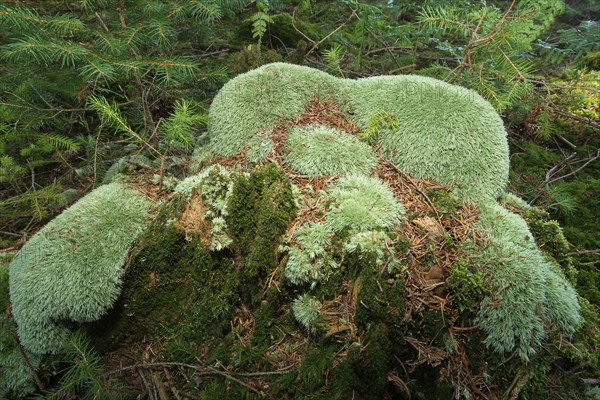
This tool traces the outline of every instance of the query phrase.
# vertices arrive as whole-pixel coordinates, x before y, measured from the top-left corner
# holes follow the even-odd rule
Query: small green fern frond
[[[264,0],[260,0],[256,2],[257,11],[246,20],[252,22],[252,37],[257,39],[259,46],[260,44],[265,33],[266,33],[268,24],[272,24],[274,22],[272,18],[268,15],[269,9],[269,2]]]

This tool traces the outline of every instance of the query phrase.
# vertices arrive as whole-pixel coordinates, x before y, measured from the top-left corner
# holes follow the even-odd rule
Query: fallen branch
[[[585,168],[586,166],[600,158],[600,148],[596,150],[596,155],[586,160],[586,161],[582,166],[571,172],[565,175],[554,178],[543,183],[548,184],[568,178],[575,175],[578,172]]]
[[[158,362],[156,363],[144,363],[131,365],[115,370],[107,372],[103,375],[106,377],[111,375],[120,374],[128,371],[135,370],[141,373],[140,369],[152,369],[173,368],[173,367],[190,369],[195,371],[201,375],[220,375],[245,387],[262,397],[265,394],[234,376],[235,375],[241,377],[260,377],[272,375],[281,375],[289,373],[291,371],[291,367],[282,370],[258,372],[242,373],[228,372],[220,370],[210,366],[195,365],[176,362]]]

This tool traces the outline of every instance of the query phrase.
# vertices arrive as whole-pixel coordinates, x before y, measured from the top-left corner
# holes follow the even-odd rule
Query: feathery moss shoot
[[[10,294],[14,317],[19,327],[19,337],[24,347],[35,354],[54,353],[62,349],[69,334],[68,321],[87,322],[99,319],[115,302],[121,291],[121,277],[123,273],[123,266],[131,244],[145,228],[151,203],[140,193],[117,183],[112,183],[98,188],[77,202],[48,224],[29,240],[10,264]]]

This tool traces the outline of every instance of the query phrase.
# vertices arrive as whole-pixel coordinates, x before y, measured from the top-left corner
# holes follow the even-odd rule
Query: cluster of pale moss
[[[380,263],[394,269],[394,254],[389,249],[391,234],[406,217],[402,204],[385,182],[369,175],[378,167],[378,151],[400,169],[414,176],[436,180],[451,187],[460,199],[478,204],[482,212],[479,228],[489,236],[491,246],[484,251],[473,250],[473,258],[485,259],[487,283],[492,291],[482,304],[477,319],[487,335],[486,344],[500,352],[516,350],[524,360],[536,350],[551,325],[570,335],[579,321],[579,305],[574,291],[557,268],[545,258],[533,240],[524,219],[500,206],[496,200],[504,193],[508,172],[508,148],[502,121],[490,104],[472,91],[427,78],[412,76],[381,77],[356,80],[339,79],[314,69],[284,64],[271,64],[230,80],[215,98],[210,111],[209,134],[211,151],[226,158],[245,150],[249,161],[259,162],[272,151],[271,132],[282,121],[294,121],[314,99],[335,101],[365,135],[356,135],[319,125],[295,127],[288,132],[286,162],[296,172],[313,177],[332,177],[330,184],[312,199],[322,207],[323,219],[297,226],[288,239],[286,277],[292,283],[308,288],[292,307],[300,321],[309,329],[318,317],[319,303],[310,296],[310,289],[339,264],[331,252],[334,243],[348,253],[361,252],[374,253]],[[64,344],[70,322],[78,323],[96,320],[110,309],[119,295],[123,266],[131,245],[147,224],[150,203],[142,194],[119,183],[111,183],[93,191],[46,226],[28,242],[10,264],[10,298],[22,345],[34,354],[57,352]],[[204,218],[211,222],[211,250],[219,251],[231,243],[226,222],[228,200],[232,193],[233,172],[216,165],[180,182],[174,191],[190,199],[197,189],[206,207]],[[519,200],[508,198],[515,205]]]
[[[287,64],[270,64],[237,77],[226,84],[215,98],[210,109],[209,133],[213,150],[221,156],[233,156],[244,148],[254,155],[267,153],[254,151],[257,135],[262,139],[258,141],[265,148],[272,130],[282,120],[293,120],[304,112],[311,101],[315,99],[335,101],[350,114],[354,122],[365,131],[384,115],[393,119],[393,123],[381,124],[377,145],[381,147],[382,152],[402,170],[420,178],[428,178],[453,187],[462,197],[478,202],[482,200],[494,200],[503,194],[508,175],[508,146],[502,121],[492,106],[475,92],[430,78],[410,75],[376,77],[354,80],[336,78],[315,69]],[[337,151],[348,151],[353,145],[361,155],[368,153],[357,143],[344,143],[344,134],[318,128],[308,133],[305,128],[299,128],[309,137],[304,143],[305,149],[300,148],[302,142],[292,131],[289,136],[291,157],[290,164],[309,175],[319,175],[318,166],[308,166],[302,155],[314,154],[314,148],[328,135],[336,142],[344,145]],[[331,171],[344,167],[357,168],[343,159],[339,167],[331,166],[333,160],[318,156],[324,169]],[[372,162],[353,157],[354,161],[364,163],[357,172],[368,170]],[[333,144],[327,144],[323,151],[331,153]]]
[[[10,297],[13,315],[18,325],[19,339],[26,349],[37,354],[60,352],[68,338],[69,326],[72,322],[87,322],[97,320],[111,308],[120,294],[123,267],[131,244],[143,230],[148,220],[148,212],[151,204],[143,194],[117,183],[111,183],[95,190],[62,213],[43,228],[30,239],[10,263]]]
[[[294,170],[309,177],[345,176],[325,190],[325,221],[299,226],[290,239],[292,245],[284,247],[289,253],[285,276],[294,284],[315,283],[337,265],[329,251],[334,235],[343,240],[346,251],[366,250],[387,258],[383,251],[388,232],[403,216],[402,207],[385,184],[367,176],[376,168],[375,148],[401,170],[419,178],[432,179],[449,186],[460,199],[479,205],[482,213],[477,227],[489,237],[491,246],[483,251],[474,248],[472,256],[485,266],[490,294],[481,305],[477,320],[487,335],[485,343],[497,352],[515,351],[525,360],[538,349],[550,325],[568,334],[573,333],[580,319],[576,293],[557,266],[548,261],[535,243],[524,219],[499,205],[499,197],[513,206],[524,206],[521,200],[505,193],[509,164],[507,139],[502,121],[491,105],[475,92],[429,78],[416,76],[385,76],[354,80],[336,78],[317,70],[288,64],[270,64],[240,76],[226,84],[214,100],[210,112],[209,132],[212,151],[223,156],[231,156],[245,150],[249,161],[257,162],[269,155],[271,133],[281,121],[293,121],[304,112],[314,99],[334,101],[363,132],[357,136],[319,125],[295,127],[288,132],[286,162]],[[307,327],[316,306],[306,296],[298,299],[294,307],[299,320]]]
[[[175,187],[174,192],[182,195],[189,201],[195,191],[201,196],[206,209],[202,217],[210,223],[210,250],[218,251],[228,247],[233,242],[227,231],[227,225],[225,219],[227,215],[227,203],[231,195],[233,187],[233,176],[232,172],[218,164],[206,168],[199,173],[191,176],[183,180]]]

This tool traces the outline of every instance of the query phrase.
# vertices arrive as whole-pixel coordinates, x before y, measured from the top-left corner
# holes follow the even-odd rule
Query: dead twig
[[[353,8],[352,13],[348,19],[322,39],[314,44],[312,48],[306,53],[307,56],[313,52],[315,50],[324,42],[350,22],[357,14],[355,8],[354,10]]]
[[[586,161],[582,166],[571,172],[565,175],[560,176],[552,179],[543,183],[547,184],[554,183],[554,182],[568,178],[573,176],[591,163],[599,159],[600,159],[600,148],[596,150],[596,155],[586,160]]]

